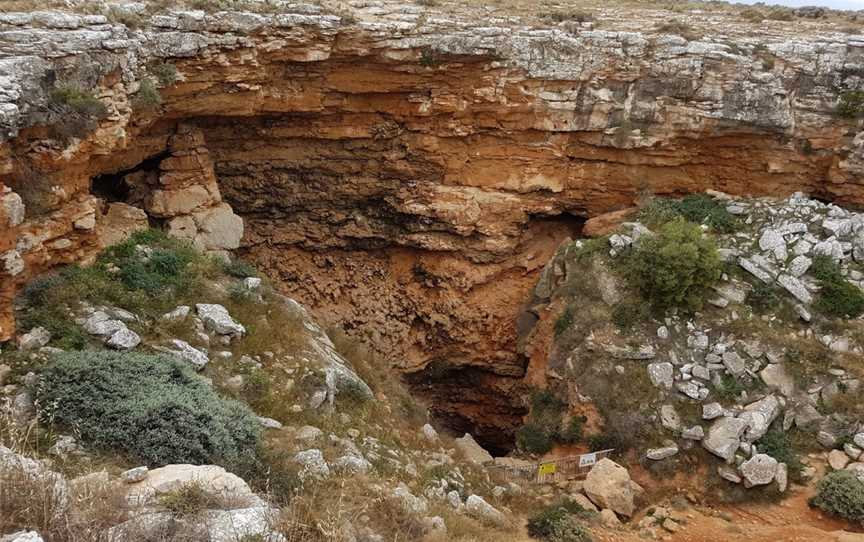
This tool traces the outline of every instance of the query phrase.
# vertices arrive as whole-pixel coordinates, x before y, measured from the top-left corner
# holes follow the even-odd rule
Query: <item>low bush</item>
[[[156,466],[172,463],[217,464],[230,467],[255,450],[260,433],[260,427],[253,413],[244,404],[222,398],[183,362],[172,357],[107,352],[70,352],[57,355],[41,374],[35,395],[42,408],[40,415],[45,423],[55,423],[76,432],[86,444],[105,450],[119,450],[149,465]]]
[[[516,432],[517,447],[527,452],[541,454],[548,452],[556,440],[561,440],[562,432],[562,418],[568,406],[548,390],[540,390],[532,393],[530,410],[527,423]]]
[[[146,78],[140,81],[138,90],[133,97],[133,106],[139,110],[151,110],[156,108],[162,103],[162,99],[152,80],[148,78]]]
[[[760,440],[755,443],[759,452],[767,454],[774,458],[778,461],[787,465],[789,476],[793,481],[800,482],[803,469],[803,465],[800,460],[799,454],[786,432],[781,429],[783,428],[772,427]]]
[[[729,374],[724,374],[715,387],[715,392],[717,396],[725,401],[733,401],[738,399],[742,392],[746,390],[746,387],[735,377]]]
[[[547,507],[543,509],[529,519],[527,528],[530,536],[552,542],[591,542],[592,539],[589,532],[577,521],[581,518],[586,518],[592,515],[572,500],[566,499],[560,502]]]
[[[574,311],[572,306],[567,306],[554,324],[554,333],[556,338],[562,335],[572,326],[574,319]]]
[[[98,121],[108,116],[108,108],[90,92],[74,86],[60,86],[50,91],[48,107],[55,116],[55,120],[51,125],[52,134],[60,139],[80,138],[93,131],[97,127]]]
[[[149,71],[157,80],[161,86],[169,86],[175,83],[177,79],[177,70],[175,65],[171,63],[163,62],[154,64],[149,67]]]
[[[735,217],[728,212],[723,204],[704,194],[693,194],[678,200],[667,198],[655,198],[651,200],[640,210],[639,217],[642,222],[652,227],[660,226],[675,219],[680,217],[697,224],[704,224],[721,233],[732,233],[738,228],[738,223]]]
[[[611,317],[612,321],[620,330],[625,332],[629,331],[637,324],[647,318],[648,314],[648,307],[643,303],[631,301],[621,302],[613,306]]]
[[[772,311],[779,307],[781,300],[781,296],[777,288],[765,284],[759,281],[747,295],[747,301],[754,310],[760,313],[764,313]]]
[[[257,277],[259,274],[255,266],[248,262],[237,258],[232,258],[230,261],[226,262],[222,265],[222,269],[225,274],[238,278]]]
[[[94,118],[104,118],[108,113],[107,107],[97,98],[92,93],[73,86],[63,86],[54,89],[51,93],[50,97],[52,104],[64,108],[81,115]]]
[[[818,280],[820,289],[814,305],[817,310],[829,316],[843,318],[856,318],[864,313],[864,292],[845,278],[842,274],[839,267],[830,257],[819,255],[814,258],[810,271]]]
[[[547,430],[529,422],[518,429],[516,433],[516,443],[518,448],[528,453],[543,454],[549,452],[552,448],[553,443]]]
[[[627,275],[633,286],[639,290],[648,301],[661,310],[677,306],[689,309],[697,309],[701,307],[706,290],[720,278],[722,267],[714,240],[704,235],[699,227],[679,219],[661,226],[657,234],[645,237],[630,255],[626,264]]]
[[[816,495],[810,499],[809,504],[838,517],[864,525],[864,485],[851,471],[836,471],[828,474],[818,483]]]
[[[836,110],[837,114],[842,117],[853,118],[858,116],[864,113],[864,91],[849,91],[841,93]]]

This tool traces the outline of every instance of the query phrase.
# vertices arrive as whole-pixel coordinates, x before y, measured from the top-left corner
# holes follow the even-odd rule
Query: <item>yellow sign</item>
[[[554,474],[556,471],[556,464],[554,463],[539,464],[539,474],[544,475]]]

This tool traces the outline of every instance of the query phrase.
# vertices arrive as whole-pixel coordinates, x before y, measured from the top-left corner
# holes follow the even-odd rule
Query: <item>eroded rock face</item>
[[[0,307],[0,341],[12,337],[11,299],[29,277],[59,264],[86,261],[101,247],[151,223],[217,254],[238,248],[327,324],[341,323],[388,353],[419,390],[437,399],[432,409],[452,426],[479,436],[505,434],[521,423],[522,405],[513,398],[533,351],[519,350],[517,320],[528,293],[559,242],[579,231],[578,219],[631,207],[638,193],[677,194],[716,188],[732,193],[779,194],[802,190],[841,202],[864,202],[858,174],[864,170],[864,143],[853,123],[833,115],[839,95],[861,83],[845,66],[857,64],[863,43],[846,34],[737,36],[734,49],[710,35],[696,42],[677,36],[636,32],[639,22],[608,30],[539,28],[534,20],[481,16],[461,6],[447,12],[388,0],[351,8],[350,18],[326,14],[319,6],[294,4],[279,14],[176,12],[153,16],[138,32],[100,18],[63,15],[63,24],[47,27],[32,14],[11,14],[0,20]],[[66,139],[55,134],[64,123],[50,103],[50,79],[93,91],[108,111],[90,130]],[[175,64],[179,80],[161,89],[163,105],[155,110],[133,109],[133,96],[154,61]]]

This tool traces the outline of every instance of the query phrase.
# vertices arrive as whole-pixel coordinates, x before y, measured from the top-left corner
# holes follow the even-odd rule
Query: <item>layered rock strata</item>
[[[365,335],[434,397],[447,396],[436,408],[456,426],[483,425],[491,435],[518,424],[522,408],[514,392],[528,364],[516,345],[518,313],[542,266],[562,239],[578,232],[580,219],[631,206],[645,194],[682,194],[711,188],[737,194],[772,195],[800,190],[826,199],[855,204],[864,202],[860,178],[864,145],[857,122],[834,114],[845,93],[862,88],[864,37],[836,32],[764,32],[733,39],[714,30],[696,41],[661,33],[591,29],[591,24],[544,27],[531,21],[453,6],[423,7],[389,2],[356,2],[336,16],[315,5],[285,4],[277,14],[185,11],[140,16],[143,26],[135,30],[101,16],[50,12],[0,13],[0,340],[13,335],[12,298],[26,279],[62,263],[86,261],[99,247],[147,224],[163,227],[211,252],[236,249],[274,275],[288,292],[318,312],[323,319]],[[69,103],[58,102],[58,89],[87,89],[106,109],[94,122],[71,124]],[[141,95],[165,65],[176,67],[177,79],[160,85],[161,105],[142,106]],[[481,413],[489,402],[499,411],[485,419]]]

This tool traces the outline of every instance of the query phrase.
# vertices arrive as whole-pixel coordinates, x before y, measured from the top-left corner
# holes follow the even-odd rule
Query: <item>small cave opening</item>
[[[522,424],[522,419],[528,412],[521,399],[519,388],[520,378],[497,375],[477,367],[452,365],[444,360],[437,360],[418,372],[405,375],[405,381],[417,395],[428,402],[430,415],[436,426],[456,438],[468,433],[485,449],[494,456],[505,456],[515,449],[515,432]]]
[[[148,158],[131,168],[101,174],[93,177],[90,183],[90,192],[110,203],[114,202],[129,203],[135,205],[139,203],[141,189],[147,184],[148,178],[158,175],[160,161],[168,155],[163,153]]]

